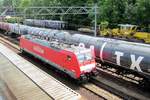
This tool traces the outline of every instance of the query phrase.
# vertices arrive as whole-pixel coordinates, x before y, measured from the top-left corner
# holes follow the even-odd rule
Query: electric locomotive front
[[[72,47],[67,50],[70,50],[72,53],[73,51],[77,60],[79,69],[78,74],[79,72],[80,77],[77,78],[81,81],[85,81],[89,80],[90,76],[95,75],[96,75],[97,71],[96,70],[96,66],[95,57],[93,49],[83,47],[79,46],[76,46],[75,48],[74,44]]]

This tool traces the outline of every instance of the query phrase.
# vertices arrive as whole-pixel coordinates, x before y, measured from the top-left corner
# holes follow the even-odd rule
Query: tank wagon
[[[11,34],[15,35],[12,33],[15,33],[17,35],[28,34],[28,29],[31,27],[28,26],[15,23],[15,24],[3,22],[0,22],[0,29],[3,30],[7,31],[10,35]],[[11,33],[9,33],[9,32],[10,32]]]
[[[83,43],[87,47],[94,46],[95,54],[99,61],[103,64],[107,65],[111,65],[111,67],[115,67],[121,72],[125,72],[121,74],[128,74],[133,73],[140,77],[144,78],[143,79],[140,83],[142,85],[149,87],[150,83],[150,49],[150,45],[145,44],[135,43],[124,41],[112,39],[100,38],[78,34],[74,34],[76,35],[73,35],[71,40],[69,40],[73,43],[78,43],[76,44]]]
[[[10,29],[13,24],[2,22],[0,22],[0,29],[3,30],[7,31],[11,31],[11,29]]]
[[[66,38],[70,38],[71,36],[69,33],[69,32],[61,30],[52,29],[40,28],[28,26],[15,23],[13,24],[4,22],[0,22],[0,29],[3,30],[8,31],[6,32],[13,35],[11,36],[18,35],[16,36],[28,34],[36,35],[40,35],[45,36],[52,37],[60,39],[64,39],[65,40]],[[14,33],[16,34],[13,34]]]
[[[33,34],[46,37],[51,38],[56,38],[63,41],[67,42],[71,44],[77,45],[81,43],[83,43],[87,48],[91,46],[94,47],[95,54],[97,59],[101,62],[101,64],[111,65],[111,67],[114,67],[120,70],[122,70],[123,74],[128,73],[133,73],[143,78],[145,80],[141,81],[142,83],[147,83],[148,87],[150,83],[150,45],[130,42],[119,40],[107,38],[98,37],[94,37],[85,35],[77,34],[71,35],[68,33],[64,31],[55,30],[51,29],[35,28],[31,27],[29,28],[28,29],[28,34]]]
[[[23,23],[26,25],[40,27],[50,28],[55,29],[67,29],[68,27],[67,22],[63,21],[55,20],[44,20],[30,19],[25,19]]]

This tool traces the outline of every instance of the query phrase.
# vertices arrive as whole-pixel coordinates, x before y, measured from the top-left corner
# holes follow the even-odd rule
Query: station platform
[[[3,100],[77,100],[81,99],[81,98],[80,94],[79,94],[65,85],[60,82],[34,65],[21,57],[11,50],[2,44],[0,44],[0,100],[2,99]],[[1,85],[1,80],[2,82],[3,85]]]

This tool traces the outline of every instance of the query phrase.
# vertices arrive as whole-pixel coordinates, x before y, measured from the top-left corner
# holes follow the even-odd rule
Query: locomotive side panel
[[[30,41],[22,38],[20,40],[20,47],[26,51],[43,60],[48,63],[49,63],[59,69],[67,73],[72,77],[74,78],[78,78],[80,77],[80,73],[79,66],[77,62],[77,58],[76,60],[75,57],[72,53],[65,52],[61,50],[54,50],[50,48],[43,46],[41,46],[41,45]],[[67,61],[67,56],[70,56],[72,58],[71,61]]]

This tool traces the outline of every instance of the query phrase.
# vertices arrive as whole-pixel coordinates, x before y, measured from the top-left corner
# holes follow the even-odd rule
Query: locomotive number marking
[[[34,50],[42,54],[44,54],[44,50],[41,48],[37,46],[34,46],[33,49]]]

